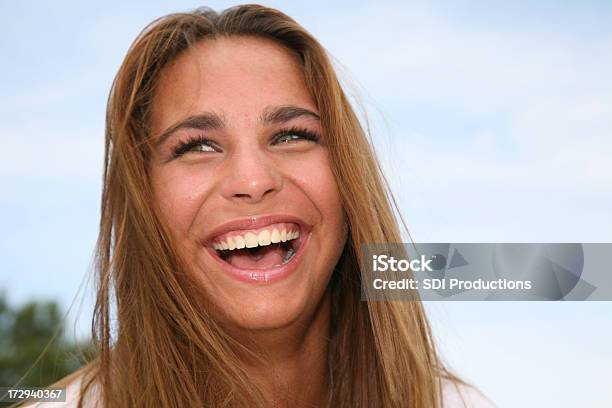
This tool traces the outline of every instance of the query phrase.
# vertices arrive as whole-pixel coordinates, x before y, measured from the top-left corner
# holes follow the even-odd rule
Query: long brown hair
[[[113,83],[107,106],[104,178],[97,255],[97,297],[93,322],[93,336],[99,355],[87,368],[82,397],[96,385],[102,390],[99,396],[107,407],[140,406],[186,407],[191,406],[264,406],[268,404],[242,368],[237,351],[240,347],[215,321],[201,304],[153,203],[148,167],[150,159],[149,132],[151,102],[160,73],[169,62],[198,42],[225,36],[252,36],[271,39],[299,57],[307,86],[318,107],[323,127],[327,135],[330,160],[347,216],[350,234],[332,278],[332,328],[329,340],[329,405],[333,407],[440,407],[441,378],[447,376],[434,347],[430,330],[421,302],[367,302],[360,299],[360,248],[363,243],[401,242],[400,230],[394,214],[397,209],[369,142],[340,84],[324,48],[302,27],[288,16],[276,10],[256,5],[242,5],[218,13],[206,8],[162,17],[145,28],[130,48]]]

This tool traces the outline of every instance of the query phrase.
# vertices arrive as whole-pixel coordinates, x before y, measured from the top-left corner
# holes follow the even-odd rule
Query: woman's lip
[[[263,269],[256,269],[238,268],[223,260],[211,246],[204,246],[208,250],[211,256],[222,268],[226,272],[231,276],[241,281],[256,284],[268,284],[276,282],[285,278],[292,274],[298,266],[309,242],[311,234],[309,230],[308,234],[301,235],[297,239],[297,251],[290,261],[275,267]]]
[[[217,227],[213,228],[211,232],[207,234],[203,241],[204,245],[210,247],[214,239],[219,236],[231,232],[262,228],[271,225],[279,223],[294,223],[300,226],[300,234],[308,234],[310,230],[310,227],[304,220],[297,216],[288,214],[275,214],[269,215],[253,216],[246,218],[232,220]]]

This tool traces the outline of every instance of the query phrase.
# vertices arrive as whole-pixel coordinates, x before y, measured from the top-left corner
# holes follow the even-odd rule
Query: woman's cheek
[[[324,217],[337,216],[341,208],[341,202],[337,185],[326,151],[322,151],[316,156],[316,160],[310,160],[304,164],[304,168],[302,181],[303,185],[307,186],[307,192],[311,199],[322,212]],[[327,220],[328,222],[333,220]]]
[[[156,184],[156,197],[161,206],[163,214],[171,229],[178,233],[183,235],[188,234],[188,230],[204,201],[211,182],[210,178],[206,176],[205,172],[194,169],[177,167],[165,170],[163,175]]]
[[[294,158],[283,160],[278,164],[283,166],[285,177],[291,179],[299,186],[310,189],[305,193],[315,193],[316,196],[330,191],[330,183],[335,186],[335,182],[328,158],[327,151],[321,147],[311,152],[306,153]]]

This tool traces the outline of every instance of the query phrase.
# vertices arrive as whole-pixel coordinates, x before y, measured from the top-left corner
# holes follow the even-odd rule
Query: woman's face
[[[254,38],[237,37],[202,41],[192,49],[184,53],[164,69],[152,105],[152,130],[154,150],[151,172],[155,199],[193,275],[201,285],[203,295],[220,310],[224,320],[241,328],[258,329],[280,328],[310,319],[320,303],[347,237],[347,227],[336,182],[330,167],[326,140],[313,99],[306,87],[297,57],[272,41]]]

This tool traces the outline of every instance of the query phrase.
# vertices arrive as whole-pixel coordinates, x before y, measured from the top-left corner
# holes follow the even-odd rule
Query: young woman
[[[59,383],[68,387],[68,405],[119,407],[398,407],[489,406],[483,397],[447,372],[437,355],[421,302],[361,302],[359,251],[363,243],[401,241],[391,199],[374,154],[321,45],[295,21],[276,10],[255,5],[233,7],[219,14],[207,9],[163,17],[146,28],[131,47],[115,79],[108,101],[105,168],[97,268],[99,285],[94,320],[94,335],[99,356],[83,369]]]

